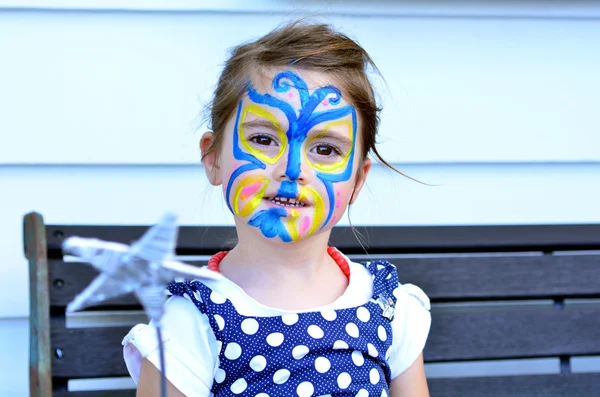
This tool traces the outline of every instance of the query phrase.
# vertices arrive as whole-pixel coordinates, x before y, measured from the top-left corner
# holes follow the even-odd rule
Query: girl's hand
[[[393,379],[390,386],[390,397],[430,397],[424,370],[423,354],[421,354],[413,364],[405,371],[400,375]]]
[[[161,375],[157,368],[148,360],[144,358],[142,365],[138,381],[137,393],[136,397],[160,397],[160,377]],[[167,397],[184,397],[186,396],[177,389],[167,380]]]

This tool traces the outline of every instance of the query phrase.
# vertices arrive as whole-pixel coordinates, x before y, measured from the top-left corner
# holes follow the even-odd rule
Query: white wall
[[[227,47],[264,33],[299,9],[334,13],[326,18],[360,41],[368,49],[387,79],[387,87],[379,90],[385,105],[382,127],[382,153],[410,175],[435,186],[420,185],[376,167],[369,182],[369,192],[364,193],[350,215],[354,224],[434,225],[445,224],[600,223],[600,121],[595,112],[600,100],[600,7],[591,2],[513,1],[483,2],[445,2],[373,1],[368,8],[360,1],[298,1],[290,2],[192,1],[51,1],[42,9],[38,0],[0,1],[0,242],[0,280],[0,358],[0,381],[0,396],[27,395],[27,350],[28,280],[21,239],[22,215],[34,209],[42,213],[48,223],[149,224],[169,208],[179,212],[184,224],[231,224],[231,220],[216,191],[206,184],[196,151],[198,111],[209,96]]]

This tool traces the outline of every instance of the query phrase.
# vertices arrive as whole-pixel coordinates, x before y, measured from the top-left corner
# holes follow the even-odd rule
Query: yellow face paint
[[[325,215],[324,204],[323,200],[321,196],[315,189],[308,187],[301,187],[299,193],[299,200],[306,200],[310,196],[313,203],[314,209],[314,215],[312,218],[312,223],[308,232],[304,237],[310,236],[315,232],[323,220]]]
[[[332,164],[323,164],[317,163],[310,161],[307,153],[305,153],[305,158],[308,164],[319,171],[332,173],[333,172],[339,171],[345,168],[350,156],[352,151],[348,151],[345,155],[339,162]],[[353,131],[352,120],[338,120],[325,124],[322,130],[327,130],[339,126],[346,126],[349,132]],[[314,141],[319,139],[319,135],[314,136],[308,144],[309,145]],[[352,134],[350,133],[351,144],[352,142]]]
[[[240,119],[239,130],[240,131],[239,138],[244,148],[252,155],[261,161],[270,164],[274,164],[282,155],[287,145],[287,137],[283,130],[282,130],[276,117],[271,113],[257,104],[250,104],[244,108]],[[273,157],[271,157],[251,145],[251,144],[247,139],[244,133],[244,123],[248,113],[251,113],[269,121],[273,124],[273,127],[276,131],[279,139],[279,145],[278,153]]]
[[[234,194],[233,205],[234,213],[243,217],[250,215],[262,201],[266,190],[270,181],[263,176],[255,175],[251,175],[241,180],[236,189]],[[240,211],[239,207],[240,199],[245,202],[249,197],[251,197],[245,206]],[[260,186],[255,186],[256,184],[260,184]]]
[[[300,237],[298,231],[297,222],[298,216],[299,218],[299,213],[297,210],[293,209],[289,211],[291,216],[288,220],[287,223],[287,228],[290,235],[293,241],[298,241]]]

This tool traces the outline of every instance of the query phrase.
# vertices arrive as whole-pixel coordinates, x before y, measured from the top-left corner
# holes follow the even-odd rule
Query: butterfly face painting
[[[284,242],[293,242],[331,228],[342,216],[350,200],[352,193],[356,171],[355,162],[358,122],[355,108],[342,98],[342,93],[325,74],[314,72],[303,73],[304,79],[294,71],[284,70],[277,72],[269,82],[250,80],[245,94],[238,104],[232,124],[232,132],[223,151],[225,173],[223,187],[226,200],[230,210],[247,224],[258,229],[266,238],[278,238]]]

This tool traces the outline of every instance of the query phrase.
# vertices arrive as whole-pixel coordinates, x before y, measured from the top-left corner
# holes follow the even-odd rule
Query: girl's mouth
[[[292,207],[296,208],[301,207],[305,207],[306,205],[307,204],[299,200],[292,198],[281,197],[277,197],[269,198],[265,198],[265,200],[267,200],[272,203],[276,205],[288,207]]]

